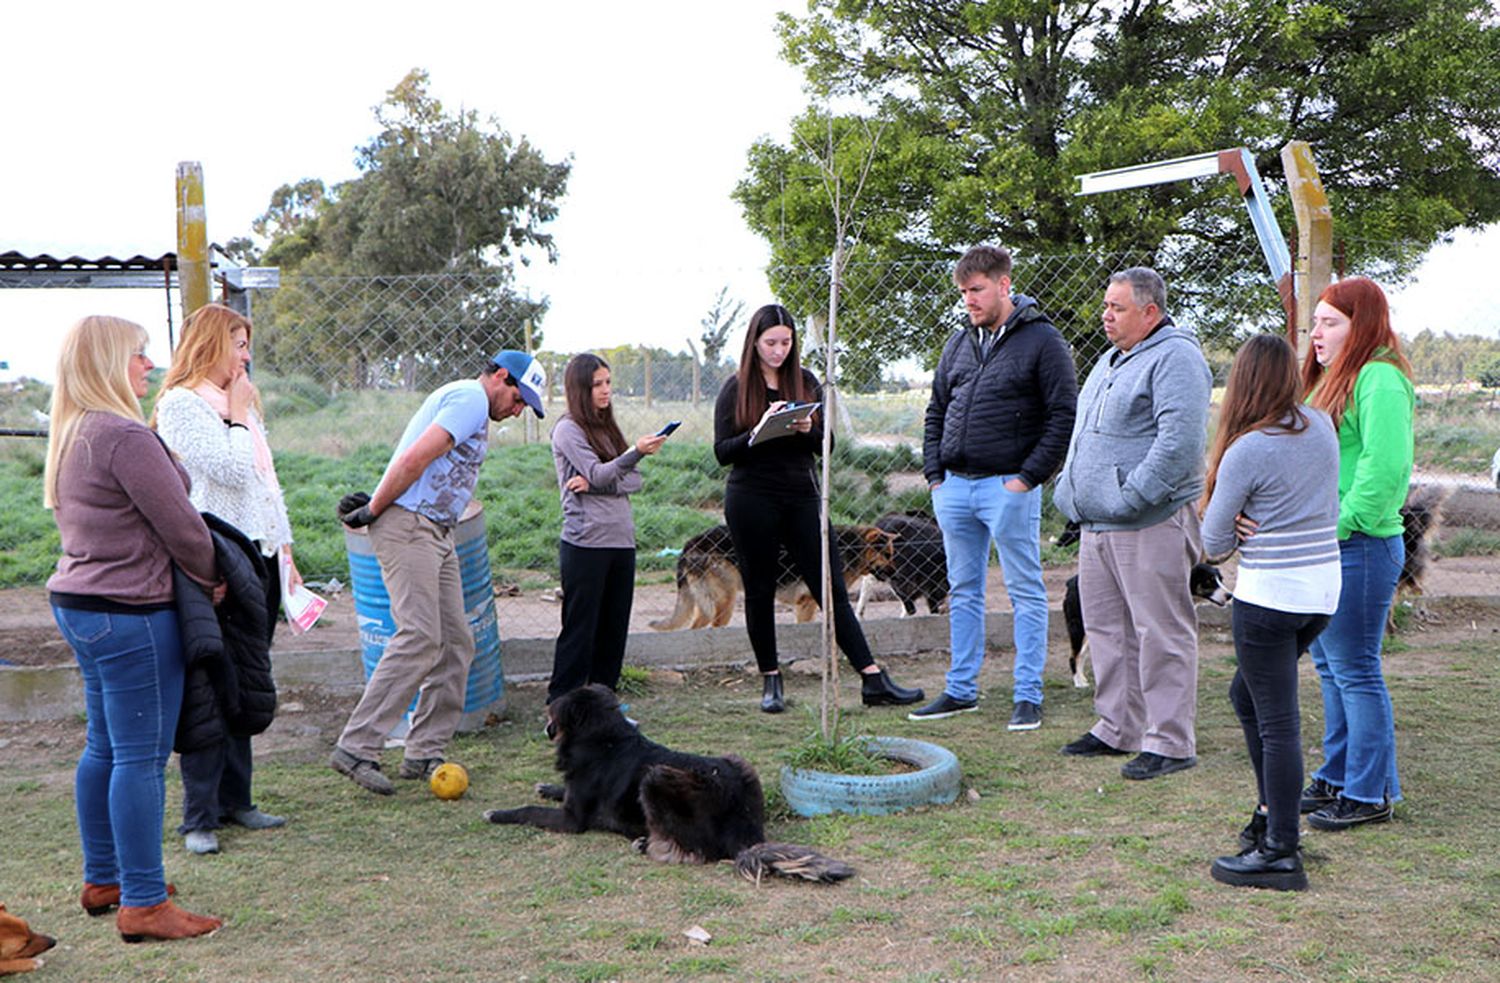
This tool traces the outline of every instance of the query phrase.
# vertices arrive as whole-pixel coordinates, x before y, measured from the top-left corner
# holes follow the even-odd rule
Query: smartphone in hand
[[[655,434],[657,436],[668,436],[681,426],[682,421],[677,420],[669,422]]]

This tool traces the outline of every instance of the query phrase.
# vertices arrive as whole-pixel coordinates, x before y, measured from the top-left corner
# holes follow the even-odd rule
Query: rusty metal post
[[[208,250],[202,169],[200,162],[187,161],[178,163],[176,176],[178,278],[184,318],[211,301],[211,269]]]
[[[1306,357],[1313,311],[1318,298],[1332,279],[1332,221],[1331,210],[1309,144],[1304,141],[1291,141],[1283,147],[1280,153],[1298,227],[1298,247],[1294,270],[1297,318],[1296,329],[1288,339],[1298,351],[1299,357]]]

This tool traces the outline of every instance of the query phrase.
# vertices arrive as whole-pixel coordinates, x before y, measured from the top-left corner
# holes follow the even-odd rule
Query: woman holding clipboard
[[[797,332],[792,317],[784,307],[772,303],[759,308],[751,318],[737,374],[726,380],[716,401],[714,450],[718,463],[731,467],[725,494],[725,516],[744,587],[746,627],[763,681],[762,712],[779,714],[785,707],[774,624],[774,597],[780,573],[780,551],[784,547],[796,571],[816,599],[821,600],[821,554],[818,487],[814,474],[814,456],[822,451],[822,412],[790,420],[781,436],[768,425],[752,444],[752,433],[787,404],[821,401],[821,390],[814,375],[800,366]],[[831,554],[834,628],[838,646],[861,674],[864,705],[905,705],[923,700],[923,690],[898,687],[874,661],[847,594],[840,557],[835,549]]]

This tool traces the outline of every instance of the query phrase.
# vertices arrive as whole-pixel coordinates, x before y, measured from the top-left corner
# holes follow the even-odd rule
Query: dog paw
[[[483,816],[486,821],[496,824],[505,824],[511,822],[509,810],[488,810],[483,813]]]
[[[642,836],[632,840],[632,847],[637,853],[646,854],[649,844],[647,836]]]

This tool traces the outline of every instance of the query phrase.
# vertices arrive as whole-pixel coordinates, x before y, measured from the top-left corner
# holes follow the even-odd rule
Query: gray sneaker
[[[230,820],[234,823],[245,828],[253,830],[259,830],[279,827],[286,824],[286,818],[266,813],[254,806],[249,808],[233,811],[230,815]]]
[[[402,779],[430,779],[431,775],[445,762],[441,756],[431,758],[417,759],[404,757],[397,776]]]
[[[199,855],[217,854],[220,850],[215,831],[210,830],[191,830],[185,836],[185,847],[188,852]]]
[[[1013,713],[1008,724],[1008,731],[1026,731],[1038,729],[1042,722],[1042,709],[1039,704],[1028,701],[1017,701],[1014,705]]]
[[[330,759],[330,765],[337,771],[372,793],[383,795],[392,795],[396,790],[390,781],[382,772],[378,762],[358,757],[336,745]]]

